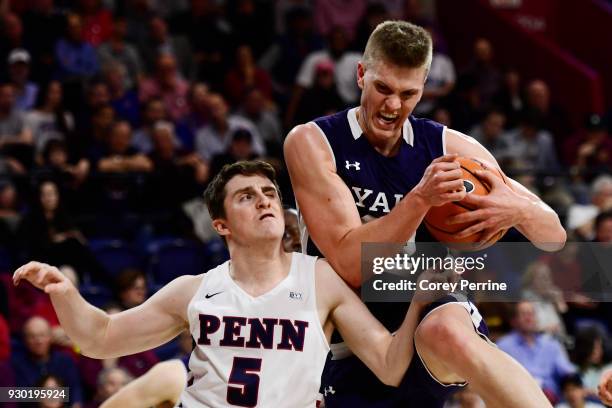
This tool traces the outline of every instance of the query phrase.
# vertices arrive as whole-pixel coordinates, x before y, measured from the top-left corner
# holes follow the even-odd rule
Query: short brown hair
[[[363,62],[366,68],[370,67],[376,62],[382,60],[403,67],[417,68],[424,67],[428,70],[431,63],[432,55],[432,41],[431,37],[427,31],[421,27],[404,21],[385,21],[377,26],[370,36],[366,45],[363,56]]]
[[[225,165],[209,184],[204,193],[204,197],[211,219],[225,218],[225,214],[224,201],[227,193],[225,187],[230,180],[237,175],[250,176],[259,175],[268,178],[273,183],[282,202],[280,190],[276,180],[276,172],[272,165],[263,161],[256,160],[252,161],[240,161],[229,165]]]

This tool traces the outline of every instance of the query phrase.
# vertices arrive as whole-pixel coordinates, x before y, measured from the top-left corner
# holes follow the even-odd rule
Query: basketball
[[[501,231],[486,242],[481,242],[483,231],[468,236],[463,238],[458,238],[456,234],[474,224],[472,223],[463,223],[447,225],[446,220],[451,217],[462,213],[475,210],[462,200],[457,202],[450,202],[440,206],[432,207],[426,215],[424,221],[427,228],[434,238],[452,248],[470,251],[480,250],[488,247],[492,245],[496,242],[504,235],[506,231]],[[507,183],[505,178],[501,172],[492,166],[485,165],[482,161],[471,158],[461,157],[457,159],[461,165],[461,169],[463,173],[463,182],[468,194],[487,195],[491,188],[487,183],[479,179],[476,175],[476,171],[481,170],[490,170],[497,176]]]

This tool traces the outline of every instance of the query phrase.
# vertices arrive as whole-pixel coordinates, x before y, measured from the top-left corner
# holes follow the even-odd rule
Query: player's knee
[[[418,349],[427,349],[434,353],[447,359],[455,359],[460,358],[465,355],[466,351],[470,346],[469,338],[466,337],[464,327],[459,323],[447,318],[443,315],[430,315],[420,323],[415,334]]]

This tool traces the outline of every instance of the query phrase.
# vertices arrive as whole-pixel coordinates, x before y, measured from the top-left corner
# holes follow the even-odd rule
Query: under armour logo
[[[328,393],[332,395],[335,394],[336,391],[334,390],[332,386],[329,386],[324,389],[324,396],[327,397],[328,395]]]
[[[345,166],[347,170],[353,167],[357,170],[359,171],[360,169],[360,163],[356,161],[357,162],[351,163],[347,160],[344,162],[346,163]]]

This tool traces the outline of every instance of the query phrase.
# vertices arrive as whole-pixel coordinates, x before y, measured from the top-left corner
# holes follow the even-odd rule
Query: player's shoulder
[[[446,129],[447,129],[445,125],[428,118],[417,117],[411,114],[407,119],[414,130],[419,132],[424,131],[432,131],[441,132]]]

